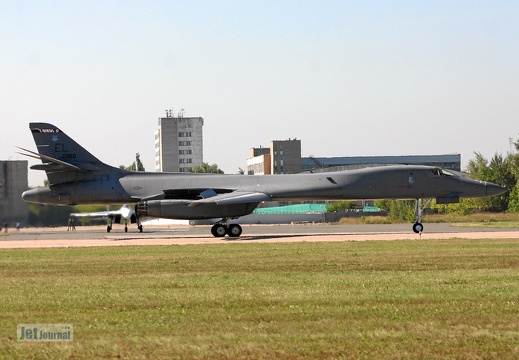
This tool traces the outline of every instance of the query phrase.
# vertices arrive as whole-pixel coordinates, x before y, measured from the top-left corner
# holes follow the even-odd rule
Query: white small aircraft
[[[90,217],[95,218],[108,219],[107,232],[110,232],[112,229],[112,223],[120,223],[124,219],[125,231],[126,233],[128,230],[128,222],[129,220],[132,224],[137,222],[135,211],[130,205],[126,204],[119,209],[120,210],[116,210],[110,211],[111,210],[95,212],[71,213],[70,217],[76,218],[81,217]]]

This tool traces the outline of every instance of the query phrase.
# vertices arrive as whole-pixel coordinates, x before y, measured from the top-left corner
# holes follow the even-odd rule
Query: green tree
[[[140,159],[140,154],[138,153],[136,153],[136,160],[130,165],[126,167],[124,165],[120,165],[119,168],[132,171],[145,171],[145,169]]]
[[[389,217],[391,221],[395,221],[397,222],[402,221],[406,221],[415,222],[415,212],[416,200],[376,200],[373,204],[383,210],[387,211]]]
[[[501,155],[496,153],[489,162],[486,158],[479,153],[475,151],[475,158],[470,160],[467,166],[467,171],[470,176],[477,180],[486,181],[496,183],[509,189],[511,189],[517,185],[517,169],[512,168],[515,162],[510,159],[510,154],[506,159]],[[506,211],[510,200],[510,193],[500,195],[488,198],[484,198],[472,199],[471,203],[476,208],[483,211],[489,211],[493,212]]]
[[[508,209],[506,209],[510,212],[519,212],[519,184],[516,184],[512,189],[509,194]]]
[[[63,206],[47,205],[31,203],[29,206],[29,210],[28,223],[32,226],[41,226],[45,227],[50,226],[66,226],[68,222],[69,215],[73,212],[73,208],[70,206]]]
[[[328,202],[326,209],[327,209],[327,212],[339,212],[349,210],[353,208],[357,203],[358,202],[345,200],[343,201],[332,201]]]
[[[144,172],[145,170],[145,169],[140,159],[140,153],[136,153],[136,170]]]
[[[393,221],[404,221],[415,222],[415,210],[416,200],[394,200],[388,202],[389,207],[388,214],[389,218]]]
[[[482,154],[478,152],[474,152],[476,158],[469,160],[466,171],[472,179],[482,180],[488,177],[488,161]]]
[[[221,169],[220,170],[216,164],[209,165],[209,163],[204,162],[199,166],[197,166],[192,169],[191,172],[198,173],[205,173],[220,174],[224,174],[224,173]]]
[[[389,207],[390,207],[391,200],[375,200],[374,203],[375,206],[383,210],[389,211]]]

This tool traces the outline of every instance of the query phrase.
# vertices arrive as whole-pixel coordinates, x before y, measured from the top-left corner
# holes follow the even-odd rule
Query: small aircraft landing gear
[[[108,218],[107,233],[111,233],[109,232],[112,230],[113,220],[113,219],[110,215]]]
[[[422,199],[421,198],[417,199],[416,198],[415,213],[415,223],[414,223],[412,228],[415,233],[422,233],[424,228],[422,222]]]
[[[216,237],[225,237],[223,236],[227,235],[230,237],[239,237],[242,233],[242,229],[240,225],[238,224],[227,224],[224,222],[217,222],[219,223],[214,224],[211,230],[212,235]]]

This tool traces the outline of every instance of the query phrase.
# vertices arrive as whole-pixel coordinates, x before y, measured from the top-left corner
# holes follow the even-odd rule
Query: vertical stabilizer
[[[36,144],[38,152],[42,161],[42,165],[38,165],[32,168],[38,169],[42,169],[46,171],[49,181],[52,184],[68,181],[84,179],[87,174],[93,171],[107,169],[111,167],[103,163],[88,151],[67,135],[56,126],[48,123],[30,123],[29,126]]]

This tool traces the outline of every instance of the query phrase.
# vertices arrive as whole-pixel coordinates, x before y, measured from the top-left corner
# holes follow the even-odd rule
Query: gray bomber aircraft
[[[210,232],[217,237],[229,236],[236,237],[241,235],[243,229],[237,224],[228,224],[229,220],[252,213],[261,201],[283,201],[379,199],[416,199],[414,232],[424,231],[421,222],[421,199],[435,198],[438,203],[456,203],[461,198],[484,197],[502,194],[508,190],[493,183],[473,180],[460,173],[445,170],[437,167],[414,165],[399,165],[381,166],[337,172],[289,174],[258,176],[180,173],[140,172],[121,169],[104,164],[54,125],[46,123],[29,123],[38,152],[22,149],[25,155],[42,160],[41,164],[33,165],[30,169],[45,170],[50,186],[25,191],[21,196],[25,201],[37,203],[63,205],[92,204],[120,204],[135,203],[138,227],[142,233],[141,217],[146,216],[177,219],[221,219],[214,224]]]

